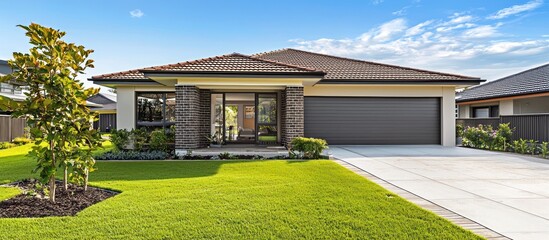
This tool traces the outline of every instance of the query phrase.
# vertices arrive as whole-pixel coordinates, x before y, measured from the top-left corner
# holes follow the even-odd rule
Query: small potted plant
[[[210,143],[210,147],[215,148],[220,148],[222,146],[223,142],[221,135],[216,132],[216,133],[211,135],[207,135],[206,137]]]

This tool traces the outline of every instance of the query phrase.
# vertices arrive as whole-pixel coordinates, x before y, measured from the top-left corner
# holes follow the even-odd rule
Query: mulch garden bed
[[[63,190],[63,185],[61,181],[57,181],[56,194],[56,203],[51,203],[48,199],[44,197],[44,193],[36,187],[40,185],[37,180],[28,179],[8,184],[8,186],[21,188],[23,193],[9,199],[0,202],[0,218],[19,218],[38,217],[61,216],[73,216],[82,210],[96,203],[118,194],[118,192],[92,187],[88,187],[86,192],[82,186],[70,184],[67,191]]]

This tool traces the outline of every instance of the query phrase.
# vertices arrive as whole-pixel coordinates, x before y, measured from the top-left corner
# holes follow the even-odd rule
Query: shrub
[[[130,138],[131,132],[125,129],[119,129],[121,130],[112,129],[111,132],[110,140],[117,150],[121,150],[125,149],[129,142]]]
[[[8,142],[0,142],[0,149],[6,149],[11,148],[17,146],[16,144]]]
[[[32,142],[32,140],[28,138],[24,137],[16,137],[16,138],[12,140],[12,144],[13,143],[17,145],[24,145]]]
[[[482,125],[477,126],[479,127],[466,127],[463,133],[463,145],[466,146],[476,148],[484,148],[484,142],[487,137],[488,137],[488,133],[484,130],[484,126]]]
[[[326,141],[322,139],[310,138],[299,137],[293,139],[291,143],[291,147],[290,154],[291,156],[299,158],[298,154],[294,153],[296,151],[302,154],[302,158],[309,159],[314,159],[319,158],[323,150],[328,148]]]
[[[514,152],[523,154],[527,153],[528,149],[528,146],[527,141],[521,138],[521,139],[513,141],[513,148]]]
[[[540,146],[539,147],[539,151],[540,153],[543,158],[546,158],[549,152],[549,146],[548,148],[549,143],[547,142],[542,142]]]
[[[536,153],[537,147],[537,141],[533,140],[528,140],[528,145],[527,149],[528,153],[532,154],[533,155],[537,154]]]
[[[131,132],[131,139],[133,140],[133,144],[134,150],[140,151],[143,150],[145,145],[147,144],[148,138],[149,133],[144,129],[133,129]]]
[[[169,154],[164,151],[135,151],[109,151],[95,156],[95,160],[162,160],[170,158]]]
[[[165,151],[168,149],[167,145],[168,141],[168,137],[165,133],[164,130],[160,129],[161,130],[156,130],[151,133],[150,138],[150,149],[153,150]]]
[[[508,145],[511,138],[512,132],[508,124],[500,124],[497,130],[494,130],[491,125],[480,125],[477,127],[466,127],[463,132],[463,145],[469,147],[484,149],[506,151]]]

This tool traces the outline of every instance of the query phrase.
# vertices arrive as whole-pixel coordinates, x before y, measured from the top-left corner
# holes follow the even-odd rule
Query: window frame
[[[487,118],[495,118],[499,117],[499,105],[490,105],[488,106],[482,106],[472,107],[471,110],[471,114],[472,118],[484,118],[486,117],[477,117],[476,114],[476,110],[481,109],[487,109],[488,111],[488,116]],[[495,110],[497,110],[497,116],[494,116]]]
[[[161,99],[163,103],[162,106],[162,126],[158,129],[162,129],[165,131],[170,128],[169,122],[167,121],[166,110],[167,104],[166,100],[168,99],[167,96],[168,94],[173,93],[175,96],[176,92],[174,91],[135,91],[134,101],[135,107],[134,105],[135,112],[134,129],[136,129],[144,127],[146,128],[146,126],[138,126],[139,115],[139,111],[138,104],[139,94],[162,94],[162,98]]]

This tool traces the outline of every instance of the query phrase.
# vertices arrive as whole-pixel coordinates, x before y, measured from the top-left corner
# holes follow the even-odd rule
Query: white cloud
[[[546,62],[546,57],[549,52],[549,39],[540,36],[536,39],[527,38],[522,39],[514,35],[506,35],[500,32],[503,24],[493,21],[480,20],[477,16],[455,14],[446,19],[432,19],[409,26],[404,18],[397,18],[379,25],[354,38],[333,39],[327,38],[293,41],[300,49],[323,53],[370,60],[400,65],[429,69],[446,72],[453,72],[472,75],[488,79],[500,77],[510,69],[522,66],[529,66]],[[476,24],[476,20],[483,23]]]
[[[467,30],[463,33],[464,37],[469,38],[482,38],[493,37],[497,35],[497,30],[496,30],[498,26],[484,25]]]
[[[432,21],[434,20],[430,20],[423,22],[412,27],[408,29],[407,30],[405,36],[412,36],[420,34],[424,32],[425,31],[424,28],[434,22]]]
[[[392,12],[392,15],[399,16],[401,16],[406,15],[407,11],[411,6],[406,6],[404,7],[399,10]]]
[[[469,22],[474,19],[473,18],[473,17],[469,15],[465,15],[461,16],[457,15],[459,16],[456,16],[449,21],[450,24],[458,24],[462,23]]]
[[[520,5],[516,5],[506,8],[500,10],[494,14],[486,18],[489,19],[500,19],[523,12],[532,10],[537,8],[543,4],[543,0],[535,0],[528,2],[525,4]]]
[[[400,18],[398,18],[390,21],[381,25],[375,32],[375,36],[373,36],[373,40],[380,41],[386,41],[390,39],[393,36],[399,33],[400,33],[406,29],[406,23],[404,19]]]
[[[129,12],[131,16],[132,17],[136,18],[140,18],[145,15],[144,14],[140,9],[136,9],[134,10],[133,10]]]
[[[476,26],[475,24],[471,23],[461,23],[463,24],[459,24],[450,26],[444,26],[436,28],[436,31],[439,32],[447,32],[458,29],[465,28],[470,28]]]

